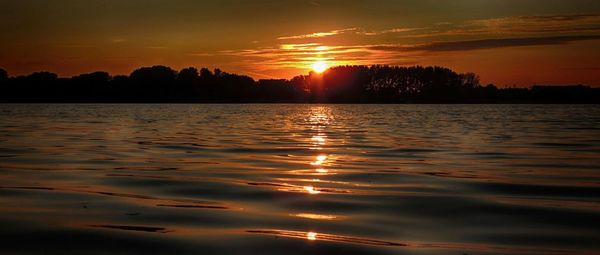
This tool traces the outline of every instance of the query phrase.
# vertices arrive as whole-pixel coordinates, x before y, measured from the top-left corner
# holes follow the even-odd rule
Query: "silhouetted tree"
[[[200,77],[199,73],[197,69],[193,67],[188,67],[180,70],[177,76],[177,87],[175,92],[175,96],[176,100],[193,102],[193,101],[198,99],[200,94],[202,94],[202,90],[200,86]]]
[[[480,86],[480,80],[479,76],[474,73],[468,72],[470,73],[464,73],[459,75],[459,78],[462,86],[470,88],[475,88],[479,86]]]
[[[214,90],[213,99],[224,102],[251,102],[254,94],[254,90],[256,89],[256,84],[254,80],[250,77],[242,75],[231,74],[215,69],[215,75]]]
[[[297,102],[296,93],[291,83],[287,80],[283,79],[263,79],[258,81],[258,85],[257,98],[259,102]]]
[[[60,93],[58,89],[58,78],[56,74],[48,72],[36,72],[25,76],[11,77],[7,82],[7,86],[3,86],[6,93],[3,97],[7,101],[36,102],[46,102],[51,101],[57,97]]]
[[[25,77],[25,78],[30,84],[41,85],[46,85],[53,82],[58,78],[57,74],[49,72],[43,71],[41,72],[35,72]]]
[[[150,67],[143,67],[136,70],[131,73],[130,78],[132,82],[137,83],[149,85],[164,84],[170,84],[174,81],[177,74],[175,70],[165,66],[154,66]]]
[[[323,80],[322,89],[328,102],[361,102],[367,100],[369,96],[367,88],[371,79],[369,72],[369,68],[366,66],[340,66],[331,68],[324,73],[322,80]]]
[[[216,77],[220,77],[223,73],[220,69],[216,68],[215,70],[214,68],[214,76]]]
[[[143,67],[136,70],[131,73],[130,78],[133,87],[143,100],[151,102],[164,100],[165,99],[170,100],[173,96],[173,86],[175,83],[177,74],[175,70],[165,66],[153,66],[151,67]]]
[[[213,77],[214,76],[212,72],[207,68],[201,68],[200,73],[200,77],[203,79],[209,79]]]
[[[0,84],[4,84],[8,79],[8,75],[7,71],[1,68],[0,69]]]
[[[64,90],[62,94],[64,100],[79,101],[95,101],[111,96],[108,93],[108,85],[111,78],[110,74],[106,72],[95,72],[93,73],[83,74],[75,76],[68,80],[68,84],[65,92]]]
[[[190,68],[185,68],[183,69],[178,73],[177,80],[180,84],[191,84],[199,79],[199,73],[197,69],[193,67],[188,67]]]

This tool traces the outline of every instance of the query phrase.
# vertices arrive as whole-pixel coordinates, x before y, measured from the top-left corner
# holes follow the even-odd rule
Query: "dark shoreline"
[[[324,103],[343,104],[596,104],[600,103],[600,89],[584,85],[535,85],[529,88],[498,88],[493,84],[481,85],[477,75],[473,73],[457,73],[448,68],[433,66],[428,67],[416,66],[411,67],[393,66],[340,66],[331,68],[320,74],[312,72],[289,79],[269,79],[255,80],[249,76],[227,73],[217,69],[213,71],[203,68],[199,70],[192,67],[177,71],[165,66],[141,67],[128,76],[122,75],[112,76],[106,72],[97,72],[79,75],[69,78],[59,78],[56,74],[48,72],[38,72],[25,76],[10,77],[0,68],[0,103],[200,103],[303,103],[318,104]]]

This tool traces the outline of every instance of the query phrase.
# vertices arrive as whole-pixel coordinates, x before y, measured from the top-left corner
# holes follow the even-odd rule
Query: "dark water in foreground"
[[[246,105],[0,105],[0,226],[1,254],[43,253],[48,254],[486,254],[600,254],[600,106],[465,105]]]

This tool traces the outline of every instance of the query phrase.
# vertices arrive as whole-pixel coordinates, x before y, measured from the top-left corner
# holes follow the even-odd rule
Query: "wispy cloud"
[[[202,57],[209,57],[219,55],[215,53],[189,53],[191,54],[187,54],[187,56]]]
[[[95,46],[84,44],[67,44],[65,45],[61,45],[61,47],[68,48],[91,48]]]
[[[404,33],[427,29],[425,28],[392,28],[394,29],[390,29],[379,31],[368,31],[370,32],[364,31],[360,31],[356,33],[359,34],[370,36],[373,36],[386,34],[399,33]]]
[[[514,16],[490,19],[485,19],[468,21],[458,26],[469,29],[480,29],[492,32],[502,33],[525,32],[564,31],[569,31],[574,28],[579,30],[587,28],[592,28],[600,26],[600,15],[553,15],[551,16]]]
[[[454,36],[459,35],[468,36],[491,35],[528,35],[558,33],[571,33],[594,32],[600,31],[600,15],[554,15],[550,16],[513,16],[489,19],[470,20],[459,23],[438,23],[431,27],[422,30],[422,32],[404,37],[415,37]]]
[[[428,28],[395,28],[377,31],[368,31],[361,28],[348,28],[344,29],[333,30],[324,32],[317,32],[308,34],[288,36],[278,37],[277,40],[292,40],[297,39],[318,38],[339,35],[353,35],[374,36],[387,34],[402,33],[414,32],[415,31],[427,29]]]
[[[113,43],[121,43],[126,42],[126,39],[122,38],[112,38],[109,40]]]
[[[159,50],[168,49],[168,47],[164,46],[147,46],[144,48],[154,50]]]
[[[317,32],[308,34],[298,35],[279,37],[276,39],[280,40],[301,39],[310,38],[316,38],[329,36],[341,34],[343,33],[357,30],[357,28],[345,28],[347,29],[330,30],[332,31],[322,32]]]
[[[441,51],[462,51],[487,49],[524,46],[551,45],[563,44],[575,41],[590,40],[600,40],[600,35],[583,35],[581,36],[564,36],[542,37],[516,38],[485,39],[479,40],[459,41],[439,42],[417,45],[380,45],[369,47],[373,50],[377,50],[398,52],[419,51],[426,51],[430,52]]]

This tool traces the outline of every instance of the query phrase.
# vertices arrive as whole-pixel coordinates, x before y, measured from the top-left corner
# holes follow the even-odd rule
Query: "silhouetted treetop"
[[[199,73],[197,69],[193,67],[187,67],[189,68],[185,68],[179,71],[177,78],[178,82],[185,83],[190,83],[190,84],[199,79]]]
[[[26,76],[22,78],[28,81],[28,82],[42,84],[55,81],[58,77],[57,74],[49,72],[43,71],[41,72],[35,72],[27,76]],[[21,77],[16,77],[19,78]]]
[[[7,80],[8,79],[8,75],[7,71],[1,68],[0,69],[0,82],[3,82]]]
[[[135,70],[130,74],[130,78],[132,82],[139,84],[171,84],[175,80],[177,73],[176,71],[168,67],[164,66],[153,66],[151,67],[143,67]]]
[[[111,77],[109,73],[105,72],[92,72],[94,73],[83,74],[75,76],[74,75],[71,79],[72,82],[79,83],[83,85],[87,84],[91,85],[106,84],[111,80]]]

